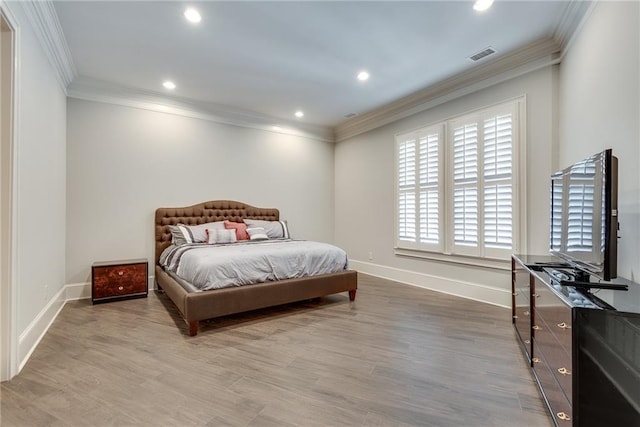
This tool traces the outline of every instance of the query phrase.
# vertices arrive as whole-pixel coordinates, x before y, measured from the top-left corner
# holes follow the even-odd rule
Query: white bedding
[[[177,246],[170,246],[163,253],[159,261],[165,270],[173,272],[200,290],[206,290],[316,275],[339,272],[348,269],[347,256],[343,250],[330,244],[286,239],[282,240],[257,241],[220,245],[192,244]]]

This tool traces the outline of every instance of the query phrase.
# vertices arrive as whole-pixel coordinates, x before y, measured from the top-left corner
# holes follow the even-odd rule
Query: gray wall
[[[523,95],[527,101],[527,182],[526,186],[528,245],[523,251],[543,253],[548,252],[548,196],[549,176],[552,171],[553,140],[552,119],[556,105],[553,92],[556,75],[555,67],[550,66],[466,96],[336,144],[335,163],[336,243],[347,250],[355,264],[365,271],[391,278],[494,303],[506,305],[510,303],[510,286],[509,273],[505,270],[481,268],[455,263],[403,257],[394,254],[394,135]],[[369,260],[370,251],[374,258]]]
[[[23,345],[23,334],[50,301],[65,286],[65,240],[66,192],[65,181],[66,159],[66,96],[56,78],[55,72],[20,7],[11,7],[18,21],[19,53],[20,60],[17,76],[17,143],[14,147],[17,162],[15,166],[16,192],[13,197],[17,205],[15,214],[17,249],[15,253],[17,304],[17,332],[20,337],[20,358],[28,351],[29,345]]]
[[[559,167],[564,167],[589,155],[611,147],[619,160],[619,207],[620,237],[618,241],[619,275],[640,282],[640,67],[640,2],[599,2],[572,44],[560,67]]]
[[[153,261],[154,239],[153,228],[154,212],[157,207],[185,206],[216,199],[238,200],[259,207],[274,207],[280,209],[281,218],[287,220],[293,237],[329,242],[333,241],[333,144],[301,137],[237,127],[198,119],[134,108],[70,98],[68,104],[67,189],[67,238],[66,283],[81,283],[90,281],[90,266],[95,261],[145,257]]]

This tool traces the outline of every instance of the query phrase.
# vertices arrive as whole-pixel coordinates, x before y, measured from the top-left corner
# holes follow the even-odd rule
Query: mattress
[[[211,245],[205,244],[191,244],[168,247],[160,256],[160,264],[167,272],[172,273],[199,290],[209,290],[237,286],[340,272],[348,269],[347,252],[335,246],[319,242],[285,239],[261,241],[249,241],[230,244]]]

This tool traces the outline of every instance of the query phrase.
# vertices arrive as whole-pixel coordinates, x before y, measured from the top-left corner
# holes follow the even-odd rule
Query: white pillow
[[[195,243],[201,243],[207,241],[207,229],[224,229],[224,221],[217,221],[219,222],[214,222],[193,226],[188,227],[192,234]]]
[[[207,234],[206,244],[210,244],[233,243],[237,241],[235,229],[222,229],[216,228],[214,229],[206,229],[206,236]]]
[[[172,244],[179,245],[193,243],[202,243],[207,241],[206,229],[225,229],[223,220],[194,226],[188,226],[184,224],[178,224],[175,226],[168,226],[172,234]]]
[[[248,228],[254,228],[259,227],[264,228],[268,237],[271,239],[282,238],[290,238],[288,228],[286,221],[267,221],[263,220],[243,219],[244,223],[247,224]]]
[[[247,228],[247,232],[250,236],[250,240],[268,240],[269,238],[264,228],[262,227],[254,227],[252,228]]]

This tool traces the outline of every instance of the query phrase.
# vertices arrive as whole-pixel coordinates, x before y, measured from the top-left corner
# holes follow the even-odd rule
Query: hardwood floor
[[[1,385],[1,420],[2,426],[390,426],[548,426],[552,425],[513,334],[508,310],[360,274],[357,300],[351,304],[346,293],[205,322],[197,336],[189,338],[187,328],[166,296],[151,292],[149,298],[92,305],[88,299],[67,304],[19,376]]]

